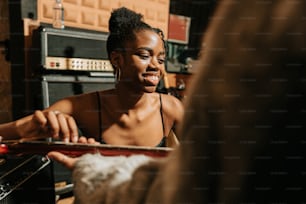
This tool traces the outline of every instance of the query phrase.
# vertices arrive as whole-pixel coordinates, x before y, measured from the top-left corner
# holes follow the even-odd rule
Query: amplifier
[[[106,43],[108,34],[106,33],[83,30],[63,29],[57,29],[50,27],[45,27],[41,26],[33,32],[33,43],[34,49],[31,50],[36,53],[36,59],[40,59],[38,63],[38,67],[41,67],[46,70],[59,70],[105,72],[112,72],[113,69],[110,63],[106,49]],[[37,68],[37,61],[35,66]]]
[[[115,87],[115,79],[112,72],[110,76],[105,75],[109,73],[102,72],[101,74],[104,74],[104,76],[97,77],[93,77],[81,75],[58,75],[54,74],[42,75],[40,81],[39,79],[39,84],[33,84],[32,91],[33,92],[37,91],[34,97],[39,97],[35,102],[42,101],[42,104],[36,104],[37,109],[44,109],[48,107],[55,102],[59,100],[68,96],[86,93],[91,92],[104,90],[111,89]],[[38,91],[37,88],[41,88]]]

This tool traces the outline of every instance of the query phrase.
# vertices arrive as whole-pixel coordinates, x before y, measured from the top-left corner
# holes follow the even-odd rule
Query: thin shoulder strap
[[[160,112],[162,123],[163,131],[164,136],[165,134],[165,129],[164,124],[163,111],[162,100],[161,93],[159,93],[160,105]]]
[[[102,137],[101,139],[102,129],[102,120],[101,105],[101,101],[100,96],[98,91],[96,91],[97,98],[98,104],[97,103],[98,107],[98,119],[99,125],[98,123],[99,127],[99,140],[101,143]]]

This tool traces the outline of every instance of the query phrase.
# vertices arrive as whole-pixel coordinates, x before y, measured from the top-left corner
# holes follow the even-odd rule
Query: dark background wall
[[[192,54],[196,55],[199,50],[201,46],[201,42],[203,34],[203,33],[207,27],[208,24],[211,16],[215,10],[216,6],[217,6],[218,0],[171,0],[170,3],[170,13],[184,16],[191,17],[191,23],[189,37],[189,42],[188,46],[189,50]]]
[[[10,65],[9,61],[7,61],[8,54],[6,49],[8,40],[9,38],[9,21],[8,4],[8,0],[1,0],[0,3],[0,123],[7,122],[5,121],[10,121],[12,117],[11,114],[11,82]]]

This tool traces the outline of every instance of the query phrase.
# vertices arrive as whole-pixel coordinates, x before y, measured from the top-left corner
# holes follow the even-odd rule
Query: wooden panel
[[[9,21],[8,4],[8,0],[1,0],[0,3],[0,31],[1,29],[0,36],[0,41],[2,42],[0,45],[0,65],[1,69],[0,74],[0,98],[1,96],[0,105],[0,123],[8,122],[12,120],[12,107],[11,86],[11,73],[10,64],[5,58],[4,52],[5,48],[4,44],[5,40],[9,39]]]
[[[141,0],[143,1],[135,0],[68,0],[61,0],[63,1],[65,17],[65,26],[86,29],[100,31],[104,32],[108,32],[108,20],[110,16],[111,11],[116,8],[124,6],[135,11],[140,13],[144,15],[144,20],[152,26],[157,27],[163,30],[166,36],[168,36],[168,26],[169,12],[170,0]],[[53,9],[53,4],[55,0],[37,0],[38,21],[51,24],[52,23]]]

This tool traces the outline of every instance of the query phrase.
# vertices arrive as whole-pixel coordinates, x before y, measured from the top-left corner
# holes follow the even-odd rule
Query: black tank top
[[[99,94],[99,92],[96,92],[97,97],[98,101],[98,108],[99,112],[98,110],[99,118],[98,116],[99,120],[99,135],[101,136],[102,134],[103,129],[102,128],[102,117],[101,106],[101,102]],[[163,129],[163,133],[165,133],[164,121],[163,117],[162,106],[162,99],[161,94],[159,94],[160,104],[160,112],[162,124]],[[163,137],[161,141],[158,145],[155,146],[157,147],[166,147],[166,137],[164,134]],[[106,144],[106,143],[102,138],[102,137],[100,137],[100,141],[98,141],[102,144]]]

